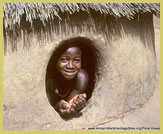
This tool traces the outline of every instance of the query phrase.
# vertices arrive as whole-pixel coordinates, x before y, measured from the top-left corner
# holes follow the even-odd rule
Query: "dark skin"
[[[61,74],[62,78],[62,84],[67,86],[68,88],[69,82],[70,84],[72,80],[75,76],[76,77],[73,88],[75,88],[70,91],[72,91],[69,95],[65,100],[63,99],[59,100],[54,107],[62,117],[70,117],[81,110],[86,106],[86,97],[87,97],[85,92],[88,84],[88,75],[86,71],[81,68],[81,52],[79,48],[77,47],[70,47],[62,54],[58,60],[57,64],[56,66],[59,73]]]

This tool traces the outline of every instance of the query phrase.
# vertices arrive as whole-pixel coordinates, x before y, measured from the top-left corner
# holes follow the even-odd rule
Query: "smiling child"
[[[47,92],[48,98],[51,104],[60,115],[62,118],[66,118],[71,117],[76,113],[77,113],[81,110],[86,106],[86,98],[87,96],[86,91],[88,83],[88,76],[87,72],[83,69],[82,68],[82,53],[80,49],[77,45],[73,44],[66,47],[68,48],[64,50],[62,54],[58,54],[60,55],[56,61],[55,65],[54,63],[54,68],[56,68],[55,75],[53,79],[49,78],[46,82],[47,88]]]

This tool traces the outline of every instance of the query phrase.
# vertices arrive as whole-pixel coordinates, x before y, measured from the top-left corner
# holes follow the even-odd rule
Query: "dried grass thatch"
[[[157,16],[161,15],[160,14],[160,4],[158,3],[47,3],[49,4],[41,3],[7,3],[3,5],[4,28],[7,29],[13,29],[16,25],[20,26],[21,18],[23,14],[26,14],[26,21],[30,22],[32,25],[33,20],[36,19],[40,19],[44,25],[45,20],[46,21],[51,20],[57,17],[62,20],[60,16],[61,13],[65,13],[72,14],[76,12],[82,11],[85,12],[90,13],[90,11],[94,10],[101,13],[102,14],[108,14],[113,15],[113,16],[118,18],[123,16],[129,18],[127,19],[132,19],[135,14],[138,13],[150,13],[154,14]]]

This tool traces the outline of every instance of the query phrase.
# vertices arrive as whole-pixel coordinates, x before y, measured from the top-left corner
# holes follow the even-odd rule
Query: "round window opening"
[[[86,38],[78,37],[79,38],[74,38],[67,40],[62,41],[55,49],[51,57],[47,67],[46,78],[46,91],[49,102],[52,106],[60,115],[63,119],[67,119],[72,118],[72,117],[81,115],[81,111],[86,105],[88,100],[91,98],[95,85],[97,82],[99,76],[99,72],[100,58],[101,57],[96,45],[91,40]]]

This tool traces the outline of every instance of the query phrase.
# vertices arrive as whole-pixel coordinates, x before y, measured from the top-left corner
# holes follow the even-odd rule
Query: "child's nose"
[[[74,65],[72,61],[69,61],[67,65],[68,68],[74,68]]]

